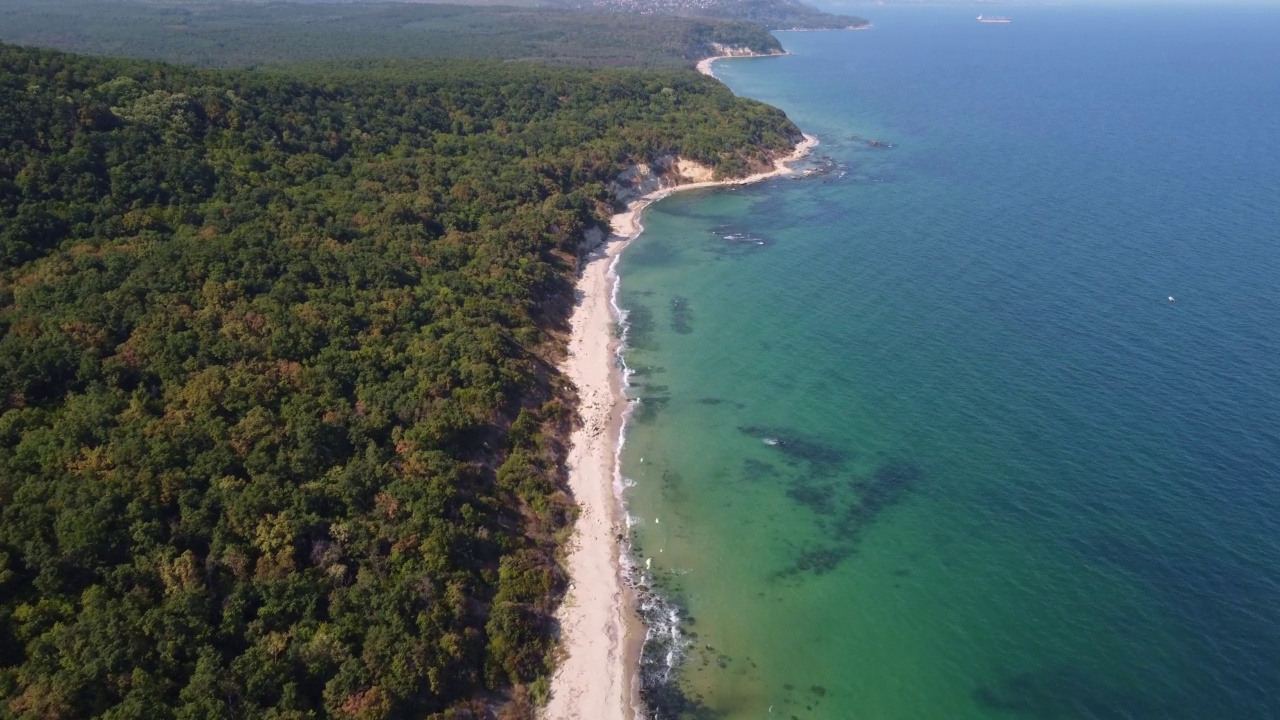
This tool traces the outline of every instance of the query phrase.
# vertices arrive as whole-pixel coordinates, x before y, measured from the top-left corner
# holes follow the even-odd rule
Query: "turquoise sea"
[[[738,94],[775,104],[822,141],[807,176],[743,188],[672,195],[646,210],[643,233],[618,266],[634,409],[623,454],[637,565],[656,594],[645,603],[654,631],[645,657],[645,693],[661,717],[843,719],[1280,718],[1280,8],[981,7],[860,8],[876,25],[869,32],[779,33],[791,57],[720,62],[715,73]],[[1013,15],[1011,25],[978,25],[977,13]]]

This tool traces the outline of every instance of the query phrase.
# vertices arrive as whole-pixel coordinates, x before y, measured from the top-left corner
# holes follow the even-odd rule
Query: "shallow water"
[[[662,694],[665,716],[732,718],[1280,718],[1280,170],[1280,10],[1019,8],[1011,26],[978,25],[968,9],[875,7],[869,33],[780,33],[792,57],[717,62],[716,73],[739,94],[776,104],[820,140],[817,175],[744,188],[675,194],[646,210],[645,232],[620,261],[634,397],[640,397],[623,456],[640,565],[651,558],[651,583],[682,612],[683,656],[674,692]]]

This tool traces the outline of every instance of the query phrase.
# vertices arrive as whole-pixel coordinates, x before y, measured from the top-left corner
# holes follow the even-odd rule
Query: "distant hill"
[[[0,5],[0,41],[93,54],[142,58],[210,67],[241,67],[322,60],[397,58],[483,58],[538,61],[577,66],[656,68],[691,67],[697,60],[715,54],[712,43],[747,47],[759,53],[780,52],[781,46],[762,24],[722,18],[669,17],[568,8],[530,8],[394,3],[266,3],[218,1],[165,4],[124,0],[48,0],[44,2]]]
[[[868,26],[870,22],[861,17],[828,13],[796,0],[590,0],[582,7],[645,15],[664,14],[680,16],[726,18],[758,23],[772,30],[807,29],[850,29]]]

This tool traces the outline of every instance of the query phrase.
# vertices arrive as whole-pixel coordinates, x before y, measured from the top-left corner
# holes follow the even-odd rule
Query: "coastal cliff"
[[[728,178],[722,169],[717,169],[693,159],[676,155],[662,155],[649,162],[633,164],[615,177],[608,187],[610,194],[622,205],[663,190],[671,190],[686,185],[723,181],[727,184],[744,181],[757,174],[776,170],[779,163],[807,145],[809,141],[803,134],[790,138],[796,148],[789,154],[767,152],[767,160],[757,159],[749,162],[745,172],[731,174]]]
[[[617,176],[609,185],[610,192],[620,204],[626,204],[640,197],[662,190],[693,182],[705,182],[715,178],[715,169],[680,156],[664,155],[648,163],[638,163],[629,167]]]
[[[786,51],[780,48],[772,49],[765,52],[761,52],[747,46],[741,45],[731,45],[712,42],[710,45],[715,57],[760,57],[781,55],[785,55]]]

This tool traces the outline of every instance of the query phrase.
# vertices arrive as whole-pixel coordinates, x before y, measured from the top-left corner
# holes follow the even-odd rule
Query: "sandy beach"
[[[557,617],[561,625],[560,662],[551,684],[551,699],[541,716],[547,720],[632,720],[639,709],[638,666],[645,631],[634,610],[635,599],[624,574],[619,538],[628,532],[618,491],[620,473],[617,457],[627,406],[617,358],[619,342],[613,331],[617,320],[611,300],[617,279],[613,272],[616,258],[641,231],[640,218],[643,208],[672,192],[756,182],[791,172],[789,164],[805,156],[818,142],[807,134],[790,156],[776,160],[773,170],[734,180],[690,183],[662,189],[637,199],[611,218],[611,235],[588,255],[576,287],[576,305],[571,318],[571,337],[563,370],[578,389],[580,425],[572,434],[568,461],[569,482],[580,512],[566,562],[572,583]]]
[[[715,61],[724,59],[776,57],[791,54],[788,52],[775,53],[721,55],[704,58],[696,64],[697,71],[711,77],[715,77],[712,66]],[[868,30],[872,28],[871,23],[863,26],[834,29],[830,30],[848,30],[855,31]],[[828,30],[798,30],[792,29],[785,32],[820,32]]]
[[[712,66],[715,61],[724,59],[741,58],[751,58],[778,57],[788,53],[779,53],[775,54],[752,54],[715,56],[703,59],[697,63],[696,68],[698,72],[711,77],[715,77]]]
[[[720,59],[719,57],[714,56],[712,57],[706,58],[698,62],[696,66],[697,71],[708,76],[714,77],[712,66],[715,60]]]

